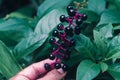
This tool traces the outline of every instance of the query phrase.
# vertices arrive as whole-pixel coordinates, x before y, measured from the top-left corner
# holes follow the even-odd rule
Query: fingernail
[[[58,72],[62,74],[65,73],[62,68],[56,70],[58,71]]]

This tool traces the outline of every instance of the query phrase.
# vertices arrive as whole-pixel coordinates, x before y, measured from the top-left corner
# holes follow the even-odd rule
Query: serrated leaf
[[[38,7],[37,16],[40,18],[54,9],[64,7],[65,7],[73,0],[64,0],[66,1],[58,0],[46,0],[43,2],[44,3],[39,6],[41,7]]]
[[[102,73],[108,70],[108,65],[106,63],[102,62],[98,63],[100,64],[100,66]]]
[[[94,61],[94,57],[95,51],[94,52],[95,49],[92,43],[89,38],[81,34],[80,35],[76,37],[76,43],[77,43],[75,47],[76,50],[87,57],[92,58]]]
[[[48,36],[49,35],[44,34],[40,35],[34,34],[30,36],[29,37],[24,39],[17,45],[16,46],[14,49],[14,53],[15,53],[17,59],[19,60],[23,58],[31,53],[43,44],[46,40]]]
[[[104,12],[101,16],[100,22],[99,22],[97,26],[99,26],[105,24],[109,24],[110,23],[115,24],[120,23],[120,12],[116,10],[108,10],[104,11]]]
[[[0,42],[0,52],[1,50],[0,55],[0,70],[1,70],[3,75],[7,77],[8,79],[14,75],[22,69],[16,60],[13,54],[14,53],[11,53],[10,49],[8,49],[6,45],[1,41]]]
[[[77,70],[76,80],[91,80],[95,78],[100,72],[100,68],[99,65],[89,60],[85,60],[81,62],[78,67]]]
[[[24,38],[30,36],[28,35],[32,35],[30,34],[34,32],[33,31],[30,27],[28,21],[24,19],[12,18],[9,19],[5,21],[0,24],[0,34],[3,34],[1,35],[0,36],[0,40],[1,40],[8,45],[14,45],[20,41]]]
[[[120,80],[120,75],[119,77],[120,73],[120,64],[114,64],[110,66],[109,67],[108,71],[110,74],[114,79],[115,80]]]
[[[104,0],[88,0],[88,9],[100,15],[105,9],[106,5],[106,1]]]
[[[64,9],[56,9],[52,11],[45,16],[41,19],[40,20],[37,25],[35,29],[35,33],[40,34],[48,34],[52,29],[58,25],[58,23],[60,23],[59,19],[60,15],[65,15],[66,13]]]

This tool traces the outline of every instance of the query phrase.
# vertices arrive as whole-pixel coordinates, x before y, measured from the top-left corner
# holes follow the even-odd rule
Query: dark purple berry
[[[82,19],[83,20],[87,20],[87,15],[83,14]]]
[[[63,22],[67,21],[66,20],[66,19],[65,15],[61,15],[60,17],[60,21]]]
[[[50,60],[54,60],[55,59],[55,55],[54,54],[50,54],[49,57]]]
[[[45,63],[44,66],[45,70],[49,71],[50,69],[50,65],[47,63]]]
[[[52,44],[56,41],[55,38],[50,38],[50,41],[49,39],[50,44]]]
[[[73,29],[70,27],[66,27],[65,30],[66,34],[70,36],[74,35],[73,34]]]
[[[54,52],[56,49],[57,48],[54,47],[50,48],[50,52]]]
[[[74,33],[78,35],[79,33],[80,35],[81,29],[81,28],[77,26],[76,26],[74,30]]]
[[[70,41],[70,47],[75,46],[75,40],[73,39],[71,40]]]
[[[70,10],[70,9],[74,9],[73,6],[69,6],[71,5],[67,6],[67,12],[71,11]]]
[[[60,30],[64,30],[64,28],[63,23],[62,25],[61,23],[57,25],[57,29]]]
[[[61,68],[61,64],[60,63],[56,63],[55,62],[54,67],[57,69]]]
[[[63,65],[62,67],[63,71],[67,71],[68,70],[68,66],[67,65]]]
[[[83,22],[81,18],[80,18],[76,20],[76,24],[79,25],[83,23],[81,22]]]
[[[68,11],[68,15],[71,16],[75,16],[76,12],[75,13],[75,9],[71,9]]]
[[[58,37],[59,33],[57,30],[54,30],[52,34],[54,37]]]

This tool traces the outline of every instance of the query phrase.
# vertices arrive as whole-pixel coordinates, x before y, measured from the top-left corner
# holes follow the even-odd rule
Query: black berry
[[[66,34],[71,36],[72,34],[73,36],[73,29],[70,27],[66,27],[65,30]]]
[[[46,64],[45,62],[44,67],[48,72],[50,69],[50,65],[47,63]]]
[[[56,41],[55,38],[50,38],[50,41],[49,39],[50,44],[52,44]]]
[[[61,68],[61,64],[60,63],[56,63],[55,62],[54,67],[57,69]]]
[[[66,19],[65,15],[61,15],[60,17],[60,21],[63,22],[67,21],[66,20]]]
[[[70,10],[70,9],[74,9],[73,6],[69,6],[71,5],[67,6],[67,12],[71,11]]]
[[[87,20],[87,15],[83,14],[82,19],[83,20]]]
[[[57,29],[59,30],[63,30],[64,28],[63,23],[62,25],[61,23],[57,25]]]
[[[68,70],[68,66],[67,65],[63,65],[62,67],[63,71],[67,71]]]
[[[59,33],[57,30],[54,30],[52,34],[54,37],[58,37]]]
[[[55,59],[55,55],[54,54],[50,54],[49,57],[50,60],[54,60]]]
[[[80,18],[76,20],[76,24],[79,25],[83,23],[81,22],[83,22],[81,18]]]
[[[51,49],[50,47],[50,52],[52,52],[56,50],[55,46],[54,48],[53,46]]]
[[[71,40],[70,41],[70,47],[75,46],[75,40],[73,39]]]
[[[75,16],[76,13],[74,9],[70,9],[68,12],[68,15],[71,16]]]
[[[74,32],[74,33],[78,35],[79,33],[80,35],[81,29],[81,28],[77,26],[76,25]]]

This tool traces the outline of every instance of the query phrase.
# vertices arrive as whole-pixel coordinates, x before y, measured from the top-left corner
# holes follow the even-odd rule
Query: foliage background
[[[0,0],[0,55],[0,80],[6,80],[8,79],[24,68],[31,64],[35,62],[40,61],[48,57],[49,53],[49,50],[50,46],[48,40],[51,35],[51,31],[56,27],[59,22],[59,16],[63,14],[67,15],[66,10],[66,6],[70,4],[74,6],[74,1],[81,2],[83,1],[81,0],[27,0]],[[88,15],[88,18],[86,22],[82,24],[82,33],[78,36],[75,39],[77,43],[71,55],[71,57],[69,61],[64,63],[69,64],[70,68],[68,71],[68,73],[64,79],[65,80],[71,80],[69,79],[78,80],[120,80],[120,58],[120,33],[119,35],[120,29],[120,11],[119,13],[120,7],[120,0],[87,0],[87,4],[85,8],[80,8],[77,10],[81,13],[84,13]]]

